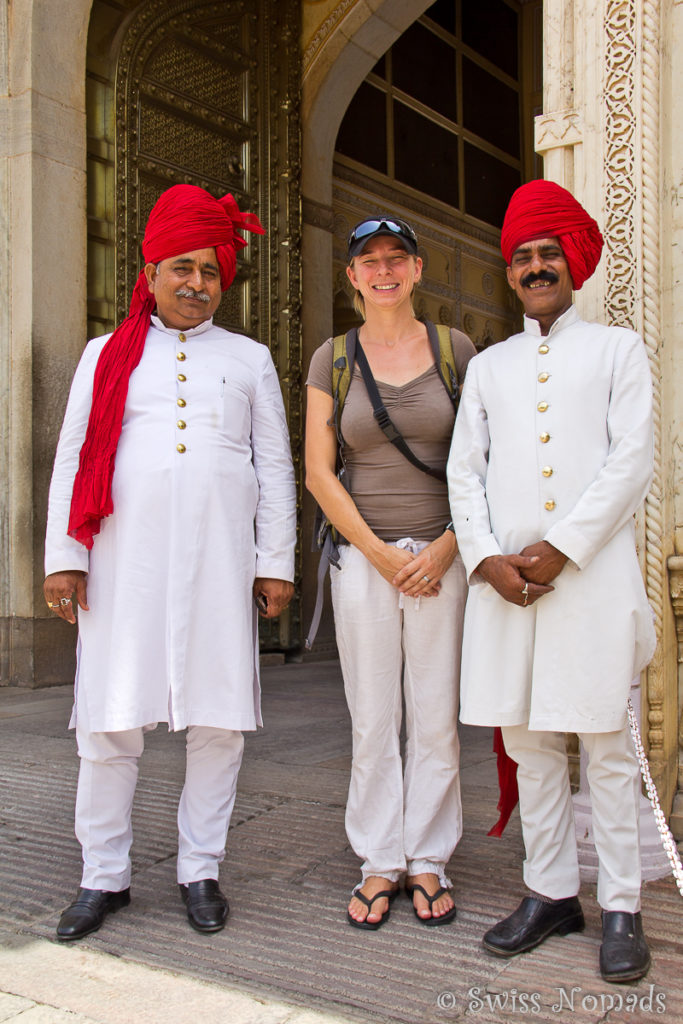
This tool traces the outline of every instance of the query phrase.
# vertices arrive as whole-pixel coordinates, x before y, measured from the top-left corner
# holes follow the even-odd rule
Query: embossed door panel
[[[210,3],[154,0],[138,5],[124,26],[115,72],[115,286],[117,323],[125,316],[142,261],[140,246],[149,212],[160,194],[173,183],[197,184],[218,197],[231,191],[241,208],[257,213],[267,232],[265,238],[247,234],[248,246],[239,254],[236,281],[225,294],[215,318],[217,323],[255,338],[269,346],[280,376],[298,471],[301,440],[300,237],[298,97],[299,93],[298,0],[240,0]],[[261,621],[261,641],[264,648],[288,648],[299,644],[299,610],[297,602],[275,623]]]

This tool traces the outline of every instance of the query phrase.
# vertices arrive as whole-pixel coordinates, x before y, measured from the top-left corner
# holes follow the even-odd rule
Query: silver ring
[[[422,580],[426,582],[430,582],[430,578],[426,575],[425,574],[422,578]]]
[[[526,593],[524,593],[524,597],[523,606],[526,607],[528,602],[528,594]]]
[[[61,606],[65,606],[71,604],[71,598],[69,597],[62,597],[59,602]]]
[[[51,603],[53,602],[48,602],[48,606],[49,608],[54,610],[59,608],[59,602]]]
[[[528,597],[528,581],[527,581],[522,589],[521,593],[526,597]]]

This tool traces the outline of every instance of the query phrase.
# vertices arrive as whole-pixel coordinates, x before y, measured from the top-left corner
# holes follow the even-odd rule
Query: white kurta
[[[296,509],[294,478],[284,409],[276,371],[267,347],[206,322],[181,336],[153,316],[142,359],[131,375],[113,481],[113,514],[104,520],[90,552],[66,535],[72,488],[90,411],[94,368],[108,336],[90,341],[76,371],[58,447],[50,492],[45,573],[73,569],[88,570],[88,612],[80,611],[75,713],[89,731],[124,730],[162,721],[175,730],[192,725],[241,730],[261,725],[257,625],[251,587],[256,576],[293,580]]]
[[[466,610],[461,687],[461,720],[478,725],[515,725],[529,722],[530,729],[587,732],[613,731],[624,727],[629,686],[654,652],[655,632],[635,549],[633,516],[648,491],[654,462],[650,370],[642,339],[632,331],[583,322],[572,306],[542,338],[538,321],[525,318],[523,332],[479,354],[469,364],[448,463],[449,494],[457,538],[471,584]],[[483,557],[520,552],[526,545],[545,539],[571,559],[553,583],[555,590],[525,609],[508,603],[474,572]]]

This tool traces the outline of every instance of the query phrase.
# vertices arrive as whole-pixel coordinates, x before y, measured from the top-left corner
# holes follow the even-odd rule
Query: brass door
[[[96,0],[91,19],[88,63],[90,320],[104,331],[113,327],[105,318],[113,303],[105,298],[115,295],[116,323],[125,316],[142,261],[140,246],[149,212],[160,194],[174,183],[197,184],[218,197],[231,191],[241,208],[257,213],[266,231],[265,238],[248,234],[249,246],[240,253],[235,283],[225,294],[215,318],[218,323],[268,344],[280,376],[298,470],[301,435],[301,388],[299,138],[299,0],[238,0],[210,3],[179,0],[121,4],[120,21],[113,32],[111,6]],[[261,641],[264,648],[288,648],[299,644],[299,602],[274,623],[261,621]],[[107,74],[108,39],[120,41],[114,65]],[[107,181],[115,184],[114,202],[99,193],[107,192]]]

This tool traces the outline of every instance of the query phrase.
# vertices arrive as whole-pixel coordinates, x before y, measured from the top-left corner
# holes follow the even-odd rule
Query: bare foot
[[[355,921],[373,923],[379,922],[389,908],[389,901],[387,897],[383,897],[375,901],[370,909],[359,899],[353,896],[348,907],[348,913]],[[371,900],[377,893],[388,890],[392,893],[398,891],[398,883],[393,883],[381,876],[368,876],[360,890],[367,899]]]
[[[420,918],[426,920],[432,917],[437,918],[442,916],[449,912],[455,905],[450,892],[443,893],[433,904],[431,910],[428,901],[420,891],[416,890],[413,895],[413,904],[417,914]],[[431,897],[437,892],[440,887],[439,877],[434,873],[421,873],[413,876],[406,876],[405,883],[407,889],[412,886],[421,885]]]

